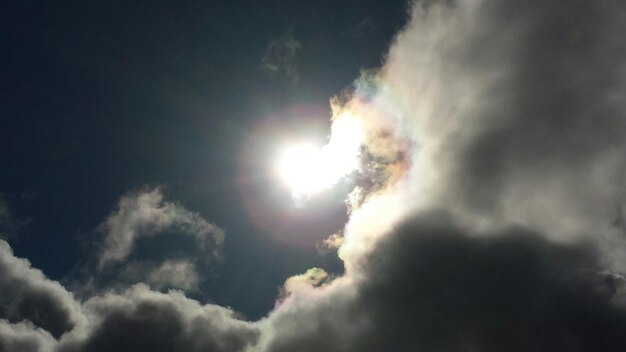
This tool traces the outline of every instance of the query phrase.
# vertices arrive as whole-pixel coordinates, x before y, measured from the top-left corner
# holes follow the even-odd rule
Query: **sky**
[[[613,0],[455,0],[401,1],[317,1],[41,2],[11,1],[0,4],[0,117],[0,352],[181,351],[621,351],[626,343],[626,46],[626,4]]]

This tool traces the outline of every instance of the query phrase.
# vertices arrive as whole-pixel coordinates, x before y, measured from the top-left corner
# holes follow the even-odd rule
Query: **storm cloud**
[[[78,305],[71,294],[57,282],[47,279],[42,272],[32,267],[29,261],[15,257],[9,245],[4,241],[0,239],[0,316],[3,326],[3,335],[8,334],[7,323],[18,323],[24,321],[29,321],[35,326],[45,330],[55,337],[59,337],[64,333],[73,329],[82,318]],[[21,331],[25,328],[14,328],[13,331]]]
[[[0,317],[0,351],[15,352],[38,352],[108,351],[112,349],[119,351],[149,350],[154,351],[242,351],[255,342],[259,335],[258,328],[252,323],[241,320],[231,309],[209,304],[205,305],[188,298],[180,291],[171,291],[164,293],[153,291],[145,284],[138,284],[122,290],[112,290],[101,293],[81,302],[57,282],[46,279],[39,270],[33,269],[27,261],[15,257],[6,242],[0,242]]]
[[[467,235],[445,212],[431,212],[414,218],[400,225],[379,241],[376,250],[360,260],[358,273],[339,279],[331,285],[307,292],[295,292],[267,321],[268,351],[498,351],[544,351],[557,350],[592,351],[620,351],[626,342],[626,299],[613,297],[598,265],[595,250],[586,243],[563,245],[549,242],[541,235],[518,227],[479,238]]]
[[[79,331],[67,337],[59,346],[58,352],[86,351],[135,351],[139,350],[158,351],[242,351],[249,345],[254,343],[259,335],[253,324],[236,319],[232,310],[214,305],[203,305],[186,297],[180,292],[172,291],[165,294],[152,291],[146,286],[141,284],[134,286],[123,292],[95,297],[85,302],[83,308],[93,318],[89,327],[84,332]]]

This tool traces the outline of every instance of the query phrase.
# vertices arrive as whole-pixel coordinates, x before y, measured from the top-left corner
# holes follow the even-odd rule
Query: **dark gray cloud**
[[[0,351],[7,352],[20,352],[43,351],[51,351],[56,342],[52,336],[45,330],[35,327],[27,321],[16,323],[9,323],[8,321],[0,319]]]
[[[0,318],[12,323],[20,322],[26,320],[47,331],[57,338],[74,327],[81,319],[80,310],[72,295],[61,286],[58,282],[47,279],[42,272],[31,267],[30,263],[24,259],[16,258],[8,244],[0,239]]]
[[[483,83],[492,75],[496,75],[471,105],[472,109],[459,111],[469,123],[462,127],[471,131],[449,145],[456,167],[455,200],[478,212],[501,213],[515,221],[533,223],[544,229],[550,228],[559,232],[586,232],[607,221],[618,205],[624,201],[626,132],[625,103],[623,99],[626,46],[620,35],[626,28],[623,21],[626,6],[614,1],[576,1],[564,3],[555,1],[501,2],[488,1],[478,8],[481,25],[461,43],[450,48],[453,54],[448,68],[463,68],[467,73],[453,71],[451,79],[458,74],[469,82]],[[574,226],[573,230],[562,224],[564,217]],[[449,99],[454,104],[463,97],[456,96]],[[560,208],[554,214],[549,208]]]
[[[271,339],[267,351],[505,351],[542,351],[559,350],[588,351],[620,351],[626,343],[626,303],[614,299],[600,271],[594,249],[586,244],[560,245],[546,241],[545,237],[518,228],[479,238],[467,236],[448,216],[441,213],[430,213],[418,217],[400,226],[379,243],[375,251],[361,260],[358,274],[354,274],[352,283],[340,282],[324,289],[321,298],[311,294],[307,303],[302,296],[286,303],[269,319]]]
[[[0,249],[0,352],[51,352],[132,351],[142,350],[155,351],[242,351],[256,343],[260,333],[255,324],[241,320],[233,310],[215,305],[203,305],[196,301],[188,298],[180,291],[171,291],[164,293],[153,291],[146,285],[140,284],[121,290],[111,291],[95,295],[83,302],[79,302],[57,282],[46,279],[40,271],[32,268],[26,260],[14,257],[7,242],[1,241]]]
[[[136,285],[121,293],[112,293],[90,299],[84,303],[83,308],[93,319],[84,331],[79,331],[63,340],[58,349],[59,352],[81,351],[85,352],[108,351],[177,351],[242,351],[255,342],[259,334],[256,328],[250,323],[238,320],[232,310],[213,305],[201,305],[197,302],[189,299],[179,292],[173,291],[166,294],[152,291],[145,285]]]
[[[257,351],[413,351],[417,350],[438,351],[529,351],[566,349],[577,351],[620,351],[626,340],[626,302],[621,295],[614,295],[599,264],[595,248],[584,243],[566,245],[549,242],[544,236],[521,229],[511,229],[501,234],[486,234],[482,237],[469,236],[446,214],[433,212],[415,218],[399,226],[378,243],[376,250],[361,258],[355,271],[328,284],[301,285],[266,319],[254,324],[239,320],[231,310],[213,305],[202,305],[178,292],[161,293],[152,291],[145,285],[138,285],[121,292],[113,292],[94,297],[81,304],[81,309],[89,321],[66,334],[58,344],[46,333],[27,325],[0,323],[0,341],[8,346],[24,346],[33,351],[44,351],[52,345],[58,352],[115,350],[188,351]]]

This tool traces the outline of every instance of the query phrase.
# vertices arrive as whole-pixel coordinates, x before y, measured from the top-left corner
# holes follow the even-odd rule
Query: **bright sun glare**
[[[294,196],[310,195],[331,187],[337,183],[341,178],[357,169],[359,161],[359,152],[363,137],[363,132],[360,122],[349,114],[345,114],[334,120],[331,130],[331,137],[329,143],[321,147],[305,143],[296,144],[285,148],[278,159],[277,172],[279,176],[290,188]]]
[[[278,172],[283,181],[287,184],[294,193],[301,194],[310,194],[322,189],[326,186],[324,181],[327,177],[328,168],[324,163],[322,156],[321,148],[315,146],[311,144],[303,144],[294,145],[287,148],[283,153],[279,161],[278,168]]]

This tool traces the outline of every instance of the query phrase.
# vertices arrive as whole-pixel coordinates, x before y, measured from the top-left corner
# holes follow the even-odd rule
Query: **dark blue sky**
[[[199,298],[237,309],[255,319],[272,308],[278,288],[286,278],[316,265],[335,272],[341,268],[333,255],[320,255],[315,246],[318,241],[342,227],[345,219],[341,190],[313,202],[307,212],[293,209],[287,190],[277,187],[267,173],[264,152],[270,152],[267,130],[315,129],[320,137],[328,133],[329,98],[349,87],[362,69],[379,67],[393,34],[406,22],[406,1],[135,1],[51,2],[5,1],[0,7],[0,166],[0,192],[15,224],[9,241],[17,256],[25,257],[51,278],[71,283],[99,236],[93,230],[109,215],[122,195],[145,186],[163,186],[166,198],[195,211],[227,232],[221,261],[212,264]],[[297,80],[283,71],[269,72],[262,63],[269,44],[280,39],[292,38],[302,44],[291,62],[297,70]]]

